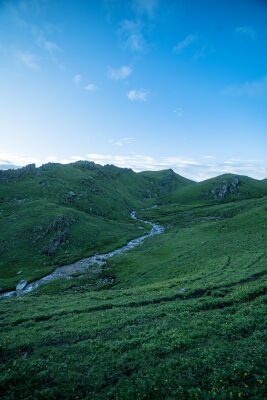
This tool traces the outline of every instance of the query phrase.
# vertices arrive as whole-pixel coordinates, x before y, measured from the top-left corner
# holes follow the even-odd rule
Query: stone
[[[219,198],[223,199],[225,197],[229,194],[234,194],[238,193],[238,187],[240,184],[238,177],[234,177],[231,182],[225,180],[221,184],[214,188],[210,191],[215,201],[216,200]]]
[[[27,283],[27,281],[23,280],[22,279],[16,287],[17,292],[18,291],[22,290],[26,287]]]
[[[18,271],[17,274],[18,275],[22,273],[24,271]]]

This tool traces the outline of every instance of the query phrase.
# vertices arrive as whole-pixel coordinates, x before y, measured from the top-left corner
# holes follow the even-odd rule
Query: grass
[[[31,281],[40,278],[53,270],[56,266],[71,263],[79,259],[98,253],[108,252],[125,244],[131,239],[140,236],[139,225],[130,218],[130,211],[145,204],[150,205],[160,194],[160,186],[163,181],[165,190],[172,190],[191,181],[179,176],[172,171],[161,172],[160,176],[146,177],[135,173],[131,170],[108,166],[103,167],[90,162],[78,162],[69,165],[49,164],[39,168],[24,168],[13,171],[0,171],[0,288],[4,290],[13,289],[21,279]],[[47,233],[49,226],[64,217],[65,223],[55,227]],[[52,248],[57,241],[59,245],[52,251],[44,251],[48,247]],[[20,275],[16,275],[20,270],[24,272]],[[145,230],[150,229],[145,224]]]
[[[206,180],[195,185],[187,186],[174,191],[168,194],[168,199],[170,203],[189,204],[195,204],[199,202],[202,204],[204,202],[207,204],[213,204],[214,202],[213,196],[211,190],[221,186],[225,183],[228,184],[232,182],[234,178],[237,178],[239,182],[234,194],[229,193],[224,197],[218,200],[218,202],[223,203],[231,201],[236,201],[244,199],[261,197],[267,194],[267,182],[263,180],[262,181],[239,175],[225,174],[220,176]],[[164,203],[167,201],[164,198]]]
[[[266,247],[267,233],[267,199],[263,192],[252,198],[237,197],[226,202],[207,201],[200,196],[192,203],[168,201],[153,209],[140,205],[138,215],[165,225],[165,233],[147,239],[142,246],[109,260],[105,269],[93,275],[90,270],[69,280],[59,279],[42,286],[27,296],[2,300],[0,304],[0,398],[4,400],[78,399],[155,400],[246,399],[263,400],[266,393],[266,344],[265,328],[267,256]],[[194,184],[192,191],[200,184]]]

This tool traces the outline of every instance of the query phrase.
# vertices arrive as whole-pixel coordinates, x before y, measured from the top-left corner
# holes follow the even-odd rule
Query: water
[[[40,286],[44,284],[59,278],[72,279],[74,273],[79,273],[86,272],[89,266],[98,265],[100,268],[105,265],[105,261],[115,255],[124,253],[143,243],[145,239],[164,232],[164,227],[154,223],[137,218],[136,211],[131,211],[131,217],[136,220],[140,222],[148,224],[152,226],[150,232],[138,238],[134,239],[130,241],[124,246],[113,251],[107,253],[96,255],[86,258],[79,260],[74,263],[56,268],[53,272],[42,278],[26,285],[22,290],[18,290],[10,291],[0,295],[0,299],[9,297],[18,296],[24,295],[34,290]]]

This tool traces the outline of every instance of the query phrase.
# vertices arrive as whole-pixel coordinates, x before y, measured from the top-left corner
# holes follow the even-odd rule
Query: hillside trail
[[[146,238],[151,237],[155,235],[164,233],[164,227],[152,222],[140,219],[136,215],[135,209],[130,215],[134,220],[151,225],[151,229],[149,233],[132,240],[122,247],[107,253],[95,255],[87,258],[82,259],[71,264],[58,267],[51,273],[40,279],[27,284],[27,281],[22,281],[17,286],[16,290],[7,292],[0,295],[0,299],[17,296],[16,297],[24,295],[36,289],[40,286],[44,284],[60,278],[70,279],[74,279],[73,274],[78,273],[87,272],[88,268],[92,266],[91,273],[99,273],[107,260],[115,255],[122,254],[142,244]]]

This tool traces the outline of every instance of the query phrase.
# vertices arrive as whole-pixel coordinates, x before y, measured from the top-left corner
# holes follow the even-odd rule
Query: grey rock
[[[22,273],[24,271],[18,271],[17,274],[18,275]]]
[[[222,183],[211,190],[212,197],[215,199],[213,200],[222,199],[228,195],[229,194],[234,194],[238,193],[238,187],[240,184],[238,177],[234,177],[231,182],[225,180]]]
[[[16,290],[19,291],[24,289],[27,284],[27,281],[23,280],[22,279],[16,287]]]
[[[49,243],[40,250],[41,253],[52,256],[56,252],[58,248],[63,246],[69,243],[68,235],[69,235],[70,228],[76,221],[75,217],[70,218],[65,216],[60,216],[53,220],[49,225],[46,231],[40,238],[44,238],[48,233],[53,233],[53,235],[50,239]]]

